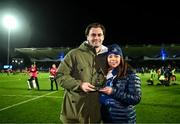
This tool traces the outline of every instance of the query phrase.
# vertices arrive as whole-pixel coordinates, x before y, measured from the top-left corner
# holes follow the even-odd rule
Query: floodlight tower
[[[6,15],[3,19],[3,22],[4,26],[8,29],[8,46],[7,50],[8,48],[7,53],[7,65],[11,64],[9,63],[10,53],[10,47],[11,33],[12,29],[15,29],[16,27],[16,23],[17,25],[16,21],[15,17],[14,17],[10,15]]]

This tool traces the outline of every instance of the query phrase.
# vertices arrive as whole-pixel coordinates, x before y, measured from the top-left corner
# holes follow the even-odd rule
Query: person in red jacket
[[[55,82],[56,88],[57,91],[58,89],[58,85],[56,80],[55,77],[57,73],[57,69],[55,64],[54,63],[50,69],[49,74],[50,72],[50,76],[48,77],[50,77],[51,85],[51,90],[53,90],[53,82]]]
[[[35,64],[32,64],[30,68],[29,67],[28,72],[30,76],[29,80],[28,78],[28,83],[29,89],[36,88],[36,86],[39,91],[38,75],[38,71],[37,68]],[[35,80],[35,84],[34,86],[32,82],[33,82],[34,79]]]

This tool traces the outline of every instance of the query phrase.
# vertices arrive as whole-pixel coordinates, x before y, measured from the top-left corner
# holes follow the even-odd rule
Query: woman
[[[57,69],[55,64],[53,64],[49,71],[50,76],[48,77],[50,77],[51,85],[51,89],[53,92],[53,82],[55,82],[56,88],[56,90],[58,90],[58,86],[57,82],[55,78],[57,73]]]
[[[107,74],[105,87],[99,90],[101,93],[100,97],[102,108],[101,106],[102,119],[104,123],[136,123],[136,118],[135,105],[139,103],[141,99],[141,83],[140,79],[132,69],[125,61],[123,58],[122,50],[121,49],[117,44],[112,44],[114,45],[109,46],[107,56],[108,69]]]
[[[38,70],[35,64],[32,64],[30,68],[29,67],[28,72],[30,76],[29,80],[28,78],[28,83],[29,89],[34,88],[38,87],[37,88],[39,91],[40,87],[39,89],[38,75]],[[35,85],[34,86],[30,85],[34,79],[35,81]]]

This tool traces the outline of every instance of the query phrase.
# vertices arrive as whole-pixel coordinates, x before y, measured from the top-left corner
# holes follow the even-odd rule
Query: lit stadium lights
[[[21,71],[23,67],[24,69],[24,59],[22,58],[12,58],[12,62],[13,70],[21,69]]]
[[[12,58],[12,62],[17,63],[23,63],[23,58]]]
[[[162,60],[165,60],[165,54],[162,54]]]
[[[165,60],[167,56],[167,53],[166,52],[162,47],[161,51],[160,55],[161,55],[162,60]]]
[[[3,23],[6,28],[11,29],[15,29],[17,25],[17,21],[16,21],[15,17],[11,16],[12,15],[8,15],[3,18]]]

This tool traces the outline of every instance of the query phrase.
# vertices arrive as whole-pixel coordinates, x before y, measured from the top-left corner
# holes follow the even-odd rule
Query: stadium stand
[[[138,46],[132,45],[128,45],[122,46],[122,48],[124,52],[125,59],[136,68],[137,67],[142,67],[143,64],[145,66],[163,64],[168,63],[173,64],[179,67],[180,61],[180,44],[172,44],[170,45],[136,45]],[[49,62],[51,65],[52,63],[53,62],[60,62],[69,50],[73,49],[69,47],[56,47],[52,48],[48,47],[46,48],[15,48],[12,57],[19,57],[23,58],[26,63],[24,64],[26,65],[30,63],[31,62],[40,62],[38,63]]]

